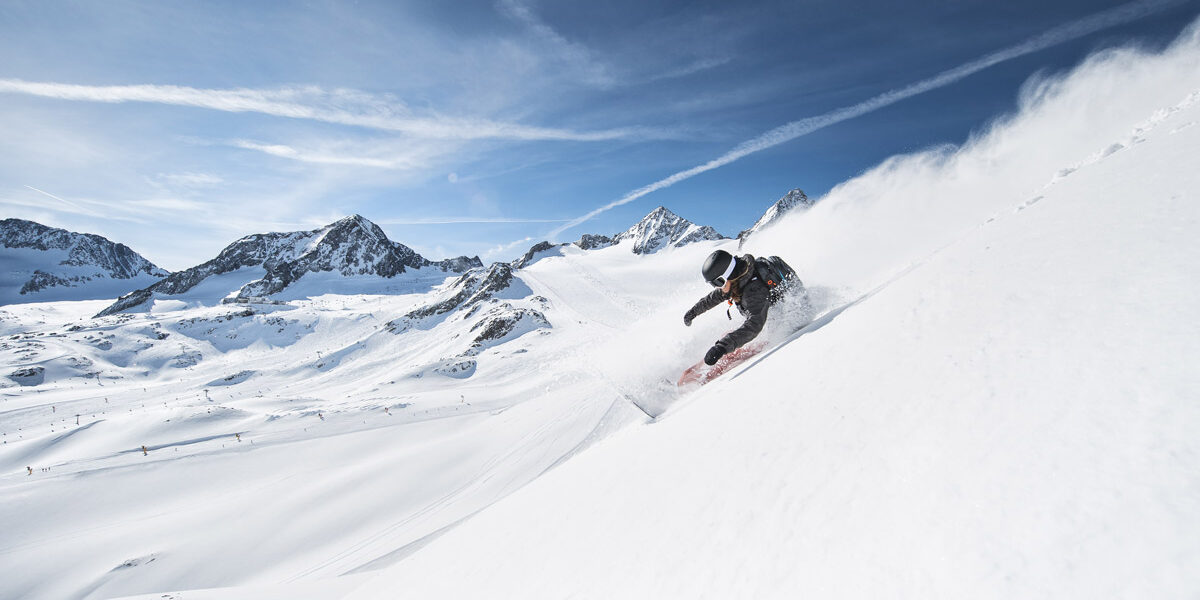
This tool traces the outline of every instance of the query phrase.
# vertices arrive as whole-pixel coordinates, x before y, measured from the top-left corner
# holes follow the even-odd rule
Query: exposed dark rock
[[[40,270],[35,270],[32,275],[31,279],[22,286],[19,293],[23,295],[51,287],[57,286],[66,287],[73,287],[85,279],[90,282],[90,278],[85,278],[73,277],[69,279],[53,275]]]
[[[72,292],[65,298],[93,299],[98,290],[92,283],[101,280],[110,280],[100,297],[114,292],[111,281],[121,281],[140,278],[139,282],[129,282],[129,288],[139,285],[145,285],[147,277],[159,278],[167,276],[167,272],[157,267],[125,245],[113,242],[99,235],[78,233],[45,226],[35,222],[11,218],[0,221],[0,249],[11,249],[14,254],[23,251],[19,269],[9,275],[13,292],[23,297],[52,288],[81,288],[78,293]],[[25,275],[20,269],[28,269],[29,280],[17,285]],[[46,254],[44,260],[35,257],[42,253]]]
[[[614,245],[617,242],[610,236],[591,234],[584,234],[580,240],[573,243],[578,247],[584,250],[588,250],[604,248]]]
[[[474,269],[464,274],[449,287],[441,300],[411,311],[399,319],[388,323],[388,330],[394,333],[401,333],[408,330],[413,324],[427,318],[447,313],[457,309],[470,308],[490,298],[495,294],[509,287],[513,280],[513,270],[511,265],[504,263],[494,263],[486,269]]]
[[[472,269],[483,267],[483,263],[478,256],[472,257],[461,256],[456,258],[446,259],[439,261],[428,262],[429,266],[435,267],[447,272],[463,273]]]
[[[0,221],[0,244],[8,248],[26,248],[44,251],[59,250],[68,252],[68,258],[59,264],[70,266],[96,266],[109,277],[116,279],[130,279],[142,273],[157,276],[166,276],[165,272],[123,244],[115,243],[99,235],[78,233],[50,227],[31,221],[10,218]]]
[[[23,386],[34,386],[42,384],[45,378],[45,369],[40,366],[36,366],[19,369],[13,372],[9,376],[10,379]]]
[[[477,349],[490,342],[498,343],[519,329],[523,332],[541,327],[549,327],[550,323],[542,313],[535,310],[523,308],[515,308],[506,303],[486,313],[483,319],[474,325],[470,331],[478,333],[471,343],[472,349]]]

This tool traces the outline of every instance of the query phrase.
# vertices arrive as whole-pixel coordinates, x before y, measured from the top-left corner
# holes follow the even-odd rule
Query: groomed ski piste
[[[750,239],[744,251],[783,256],[813,293],[815,320],[771,350],[696,392],[680,396],[668,384],[730,326],[720,309],[684,328],[682,313],[707,290],[697,274],[704,255],[737,242],[702,242],[641,257],[624,248],[551,250],[520,271],[505,303],[545,315],[494,345],[469,350],[468,323],[452,316],[396,332],[396,318],[438,296],[449,283],[412,280],[410,293],[302,295],[238,318],[230,305],[183,302],[97,325],[89,319],[104,303],[54,303],[3,307],[5,339],[31,331],[42,348],[4,349],[8,364],[45,363],[45,384],[1,390],[0,503],[0,598],[354,599],[429,598],[1187,598],[1200,586],[1200,309],[1196,269],[1200,249],[1200,34],[1194,25],[1169,49],[1105,51],[1062,76],[1042,75],[1026,84],[1018,112],[992,124],[959,147],[936,148],[888,160]],[[67,356],[90,360],[98,378],[59,376]],[[653,424],[630,400],[661,405],[665,412]],[[474,365],[460,374],[446,368],[445,357],[469,357]]]

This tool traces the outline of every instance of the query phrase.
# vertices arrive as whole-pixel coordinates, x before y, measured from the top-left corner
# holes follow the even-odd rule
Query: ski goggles
[[[734,270],[737,263],[737,259],[732,259],[723,274],[708,281],[713,287],[723,287]]]

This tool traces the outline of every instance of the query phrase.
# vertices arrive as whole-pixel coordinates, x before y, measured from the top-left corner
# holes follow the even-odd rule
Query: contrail
[[[857,104],[833,110],[824,114],[787,123],[740,144],[728,152],[706,163],[674,174],[629,193],[619,199],[568,222],[550,233],[550,239],[555,239],[565,231],[581,224],[600,214],[695,176],[729,164],[749,155],[784,143],[821,129],[877,110],[913,96],[949,85],[989,67],[1106,29],[1128,23],[1184,3],[1190,0],[1150,0],[1126,4],[1054,28],[1018,44],[998,51],[904,87],[886,92]]]
[[[28,185],[24,185],[26,188],[44,195],[78,210],[85,210],[80,205],[34,187]]]

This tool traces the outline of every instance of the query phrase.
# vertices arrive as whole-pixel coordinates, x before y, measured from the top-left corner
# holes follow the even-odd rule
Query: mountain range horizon
[[[427,259],[401,243],[391,240],[370,218],[354,213],[315,230],[250,234],[232,242],[215,257],[180,271],[167,272],[124,244],[93,234],[73,232],[22,219],[7,219],[0,224],[1,253],[13,248],[47,250],[46,238],[54,238],[59,249],[70,248],[81,239],[113,249],[138,265],[141,272],[159,279],[153,283],[127,290],[116,303],[97,316],[117,313],[142,303],[155,293],[170,295],[186,292],[210,275],[226,273],[252,264],[271,265],[272,272],[265,282],[245,290],[241,297],[267,297],[284,289],[305,272],[341,271],[345,276],[369,274],[390,278],[410,268],[437,267],[446,272],[460,273],[484,266],[479,257],[462,256],[435,261]],[[585,250],[601,248],[633,239],[633,253],[642,254],[703,240],[731,239],[708,226],[696,225],[661,204],[625,231],[613,235],[585,234],[571,244]],[[363,243],[370,247],[367,253],[393,253],[392,259],[369,269],[351,268],[344,264],[325,263],[301,267],[290,263],[305,253],[289,245],[252,249],[248,247],[281,240],[312,242],[318,234],[322,237],[331,232],[335,235],[334,244]],[[36,293],[44,289],[83,287],[92,279],[103,278],[113,281],[130,279],[128,272],[108,268],[104,262],[85,263],[75,260],[73,267],[90,266],[100,269],[89,278],[70,279],[55,275],[52,260],[44,264],[25,267],[25,275],[14,269],[9,269],[9,279],[27,277],[16,295],[8,293],[3,303],[38,301]],[[808,208],[813,204],[800,188],[794,188],[766,210],[753,227],[736,234],[740,242],[796,207]],[[548,241],[533,246],[526,252],[525,262],[533,254],[551,246]],[[367,258],[358,255],[350,260],[357,265]],[[509,262],[519,266],[523,261],[519,257]]]

